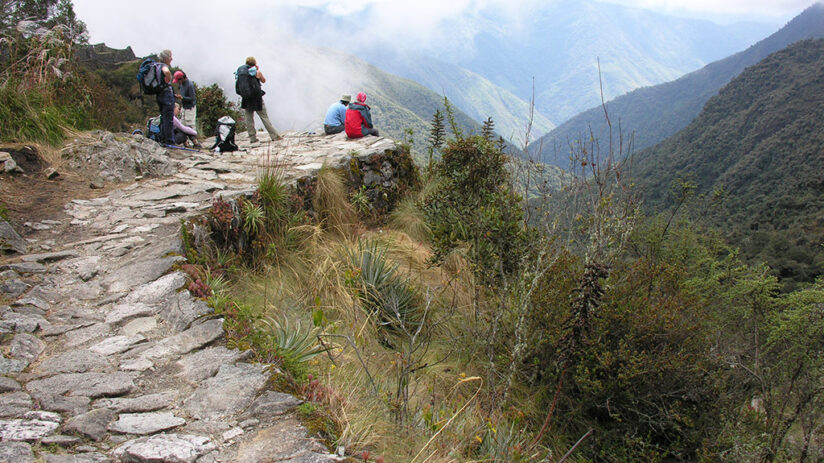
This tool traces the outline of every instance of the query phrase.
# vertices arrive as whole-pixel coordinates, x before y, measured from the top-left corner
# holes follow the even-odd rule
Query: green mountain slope
[[[673,198],[669,193],[674,180],[683,179],[693,181],[699,194],[724,191],[724,200],[722,206],[705,210],[712,223],[721,227],[749,258],[766,261],[788,281],[808,281],[822,272],[824,256],[821,245],[824,240],[824,73],[824,38],[799,42],[747,69],[708,101],[701,115],[675,136],[634,156],[631,173],[650,210],[661,211],[673,206]]]
[[[608,102],[607,106],[612,122],[616,128],[619,120],[625,133],[634,132],[634,145],[638,150],[651,146],[672,135],[689,124],[699,113],[707,100],[715,94],[724,85],[746,68],[760,61],[770,54],[800,40],[824,37],[824,5],[817,3],[806,10],[778,31],[744,51],[708,65],[701,69],[668,83],[639,89]],[[556,145],[564,146],[567,140],[579,139],[583,134],[589,134],[590,126],[596,138],[607,139],[607,130],[601,106],[595,106],[564,123],[531,145],[530,151],[535,152],[543,146],[544,161],[566,168],[567,158],[554,159],[551,148]]]
[[[523,148],[524,131],[529,119],[529,103],[505,89],[491,82],[482,76],[459,66],[410,51],[382,49],[365,55],[369,61],[378,64],[381,68],[406,77],[448,97],[454,105],[476,121],[483,121],[490,117],[495,121],[497,133]],[[555,124],[542,113],[535,111],[533,119],[533,133],[543,134],[555,128]]]

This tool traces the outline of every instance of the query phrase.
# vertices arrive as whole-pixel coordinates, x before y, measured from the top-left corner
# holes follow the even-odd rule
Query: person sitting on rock
[[[350,103],[346,112],[345,123],[345,129],[346,133],[349,138],[359,138],[368,135],[380,136],[378,132],[373,126],[371,115],[371,108],[365,104],[367,96],[364,92],[359,92],[356,97],[356,102]]]
[[[198,133],[194,129],[183,124],[178,117],[181,111],[181,107],[179,103],[175,103],[174,111],[173,124],[174,141],[176,145],[183,145],[187,139],[191,141],[194,148],[200,149],[202,147],[197,138]]]
[[[328,135],[340,133],[345,129],[345,120],[347,107],[351,100],[351,95],[343,95],[339,102],[333,103],[328,110],[324,122],[324,132]]]

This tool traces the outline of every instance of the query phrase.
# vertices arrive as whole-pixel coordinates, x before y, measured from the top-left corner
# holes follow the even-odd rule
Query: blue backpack
[[[159,142],[160,140],[160,125],[161,116],[159,115],[148,120],[145,135],[149,139]]]
[[[168,86],[164,79],[162,71],[164,63],[156,62],[152,58],[147,58],[141,63],[137,75],[137,79],[140,85],[142,91],[146,94],[155,95],[159,93]]]

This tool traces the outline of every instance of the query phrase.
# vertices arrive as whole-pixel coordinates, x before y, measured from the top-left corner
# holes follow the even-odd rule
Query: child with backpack
[[[249,139],[251,143],[258,143],[254,121],[254,114],[257,113],[261,120],[270,137],[273,141],[281,138],[269,120],[265,105],[263,101],[263,96],[265,93],[261,88],[261,84],[267,81],[260,70],[254,57],[248,57],[245,64],[240,66],[235,73],[236,81],[236,92],[242,99],[241,104],[241,108],[245,110],[247,130],[249,135]]]

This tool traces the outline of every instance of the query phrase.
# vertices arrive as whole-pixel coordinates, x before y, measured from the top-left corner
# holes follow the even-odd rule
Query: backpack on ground
[[[235,120],[229,116],[222,116],[217,122],[215,144],[209,149],[212,150],[216,149],[219,152],[226,152],[237,151],[238,147],[235,143]]]
[[[150,58],[146,58],[140,65],[137,75],[137,79],[140,85],[141,90],[146,94],[155,95],[159,93],[168,86],[164,79],[162,70],[163,66],[163,63],[157,62]]]
[[[160,130],[161,116],[159,115],[151,118],[147,121],[146,130],[144,135],[148,138],[157,142],[160,142],[160,136],[161,128]]]
[[[236,93],[243,98],[248,99],[257,97],[262,95],[261,90],[260,81],[249,73],[249,66],[245,64],[239,67],[235,73],[236,82],[235,87]]]

